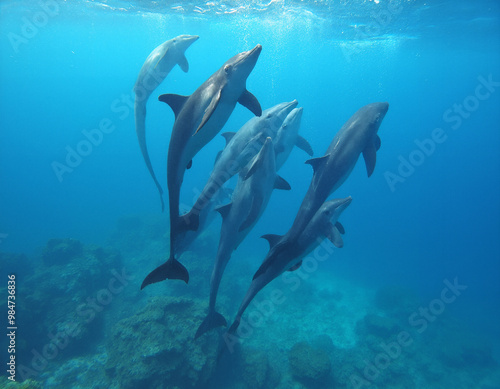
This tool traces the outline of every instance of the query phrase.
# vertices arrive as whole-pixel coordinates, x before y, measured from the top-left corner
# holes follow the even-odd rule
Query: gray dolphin
[[[300,265],[303,258],[316,248],[326,236],[336,247],[342,247],[343,243],[338,226],[338,219],[342,213],[352,201],[351,196],[343,199],[335,199],[328,201],[321,206],[302,232],[292,244],[288,245],[286,250],[275,250],[277,243],[281,237],[277,235],[263,235],[270,242],[270,250],[262,264],[255,274],[251,284],[239,308],[235,320],[227,332],[224,336],[227,344],[232,343],[230,338],[235,333],[239,325],[244,312],[257,293],[273,280],[288,270],[292,271],[297,269]]]
[[[277,171],[282,167],[284,163],[288,158],[295,145],[306,151],[311,157],[313,154],[313,150],[307,141],[299,135],[299,131],[303,110],[303,108],[294,108],[287,116],[277,133],[274,143],[275,145],[276,167]]]
[[[195,339],[209,330],[218,326],[227,326],[226,321],[222,315],[215,310],[216,297],[223,273],[231,257],[232,252],[237,248],[259,219],[268,204],[273,188],[290,190],[289,184],[276,174],[275,157],[273,143],[269,136],[256,157],[251,161],[247,169],[240,174],[238,182],[232,198],[232,202],[217,209],[223,217],[221,232],[218,250],[212,273],[210,285],[210,297],[208,313],[195,334]]]
[[[190,229],[197,229],[199,215],[210,199],[227,180],[242,170],[259,151],[267,137],[274,139],[277,133],[287,116],[298,104],[297,100],[278,104],[264,111],[261,117],[253,117],[240,128],[238,132],[229,132],[222,134],[226,140],[226,146],[219,155],[218,159],[210,176],[202,192],[190,211],[183,216]],[[297,136],[297,145],[302,148],[311,155],[312,151],[307,141],[301,137]]]
[[[200,37],[191,35],[181,35],[163,43],[157,47],[149,54],[140,71],[137,80],[133,89],[135,94],[135,104],[134,106],[136,131],[141,151],[147,167],[159,191],[163,211],[164,204],[162,195],[163,191],[155,175],[147,150],[145,124],[146,116],[146,105],[149,97],[154,90],[159,86],[177,63],[185,73],[189,71],[189,65],[185,56],[185,51]]]
[[[389,104],[384,102],[369,104],[361,108],[342,126],[333,139],[324,156],[305,161],[313,166],[314,172],[312,181],[300,207],[292,226],[283,239],[292,240],[298,236],[331,193],[338,189],[351,173],[360,155],[363,154],[369,178],[374,171],[376,160],[376,152],[380,147],[381,142],[377,132],[384,117],[388,110]]]
[[[142,284],[141,289],[149,284],[161,281],[167,278],[184,280],[187,284],[189,278],[188,270],[175,258],[177,236],[185,229],[179,217],[179,205],[180,189],[186,169],[191,167],[192,159],[204,145],[208,143],[222,128],[231,114],[237,102],[245,106],[256,115],[260,116],[262,112],[259,102],[246,88],[246,80],[253,69],[262,50],[262,46],[258,44],[252,50],[240,53],[230,59],[190,96],[183,96],[170,94],[160,95],[159,100],[169,104],[175,115],[175,119],[169,145],[167,161],[167,180],[169,196],[170,238],[170,256],[166,262],[148,274]]]

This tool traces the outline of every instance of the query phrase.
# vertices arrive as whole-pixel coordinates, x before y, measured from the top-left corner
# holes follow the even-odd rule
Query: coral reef
[[[78,241],[70,239],[51,239],[43,252],[43,263],[32,276],[27,277],[18,292],[18,322],[23,323],[38,323],[32,326],[25,326],[19,329],[18,353],[23,360],[32,362],[28,368],[33,370],[21,378],[28,378],[34,374],[46,369],[48,363],[62,355],[66,358],[80,354],[99,341],[103,333],[103,317],[102,313],[124,286],[120,255],[116,252],[93,246],[85,246]]]
[[[289,354],[290,369],[293,376],[299,381],[312,388],[317,388],[326,385],[331,369],[331,361],[329,355],[325,351],[306,342],[299,342],[294,345],[290,351]]]
[[[195,300],[184,298],[162,297],[154,297],[146,307],[133,316],[124,319],[114,325],[111,336],[107,344],[109,357],[106,367],[108,375],[119,382],[121,388],[153,387],[158,388],[195,388],[202,387],[211,377],[215,364],[219,338],[217,333],[213,332],[194,341],[194,334],[197,326],[203,319],[205,312],[205,305]]]
[[[43,263],[47,266],[58,265],[62,265],[66,264],[70,262],[82,254],[83,250],[83,246],[81,242],[75,239],[67,238],[65,239],[50,239],[47,244],[43,251],[42,255],[42,259]]]
[[[42,389],[42,385],[38,382],[34,380],[27,380],[21,383],[20,383],[16,381],[13,382],[4,377],[0,377],[0,389]]]

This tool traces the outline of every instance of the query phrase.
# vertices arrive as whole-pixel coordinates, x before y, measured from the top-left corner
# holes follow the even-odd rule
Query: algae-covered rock
[[[83,250],[83,246],[81,242],[74,239],[69,238],[65,239],[50,239],[47,244],[43,251],[42,256],[43,263],[47,266],[57,265],[61,265],[67,263],[71,261],[81,254]]]
[[[323,385],[328,379],[331,369],[331,361],[329,356],[325,351],[320,348],[314,347],[306,342],[299,342],[293,346],[289,353],[289,362],[292,375],[307,386],[312,387],[317,387]]]
[[[29,379],[22,382],[13,381],[15,382],[13,382],[9,380],[5,377],[1,377],[0,380],[0,389],[42,389],[42,385],[38,382],[34,380]]]
[[[384,286],[377,290],[374,300],[374,303],[377,308],[383,311],[389,316],[402,320],[406,322],[408,318],[408,316],[420,306],[420,302],[417,295],[412,290],[397,286]]]
[[[98,353],[96,354],[83,357],[79,357],[71,359],[60,365],[56,370],[45,373],[41,377],[45,379],[44,385],[44,389],[57,389],[61,388],[84,389],[90,388],[97,389],[113,389],[118,387],[106,376],[104,366],[107,360],[107,355],[104,353]]]
[[[280,373],[271,366],[266,352],[255,350],[246,350],[242,355],[242,377],[248,389],[271,389],[277,387],[280,381]]]
[[[215,364],[219,338],[217,333],[213,332],[194,340],[196,329],[205,316],[205,305],[198,300],[184,298],[162,297],[155,297],[143,310],[119,322],[113,327],[111,336],[107,344],[109,359],[106,367],[108,375],[119,382],[121,388],[174,388],[178,386],[184,388],[193,388],[202,387],[212,375]]]
[[[45,261],[32,276],[26,277],[18,293],[17,298],[19,308],[17,314],[19,322],[37,324],[19,329],[18,353],[27,361],[32,361],[34,354],[33,350],[42,355],[50,355],[52,358],[44,357],[43,365],[52,359],[67,358],[86,351],[88,347],[99,341],[103,333],[103,311],[109,310],[109,306],[127,283],[123,278],[119,253],[94,246],[84,246],[78,241],[71,240],[51,239],[44,251]],[[60,263],[64,255],[64,263]]]
[[[371,336],[384,339],[388,339],[393,336],[397,335],[397,333],[401,330],[398,324],[393,319],[373,314],[367,314],[362,320],[358,322],[356,327],[357,333],[366,337]]]

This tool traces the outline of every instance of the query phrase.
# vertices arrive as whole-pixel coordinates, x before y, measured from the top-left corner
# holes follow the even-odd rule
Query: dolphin
[[[145,162],[150,174],[154,181],[159,192],[163,212],[164,204],[162,195],[163,190],[156,177],[147,150],[145,125],[146,115],[146,105],[149,97],[154,90],[159,86],[177,63],[185,73],[189,71],[189,65],[185,56],[185,52],[199,37],[195,35],[181,35],[163,43],[157,47],[149,54],[140,71],[133,90],[135,94],[135,102],[134,106],[136,131],[141,151]]]
[[[193,230],[197,229],[199,215],[210,199],[224,183],[234,175],[241,171],[259,151],[267,137],[274,139],[277,133],[287,116],[298,104],[297,100],[280,103],[264,111],[261,117],[253,117],[240,128],[238,132],[229,132],[222,134],[226,140],[226,146],[219,155],[213,170],[202,192],[190,211],[183,216],[186,224]],[[301,137],[297,142],[298,146],[304,148],[306,152],[311,153],[311,148],[306,140]]]
[[[209,203],[200,214],[200,223],[199,227],[196,231],[188,230],[182,231],[177,240],[177,252],[185,252],[189,247],[201,234],[205,229],[209,227],[216,218],[217,213],[216,208],[227,203],[231,198],[233,190],[229,188],[223,187],[212,198]]]
[[[390,104],[383,102],[369,104],[361,108],[342,126],[333,139],[324,156],[306,161],[306,163],[311,164],[314,170],[312,181],[300,207],[292,226],[283,239],[288,240],[293,240],[300,234],[331,193],[340,187],[350,174],[354,167],[360,155],[363,154],[366,166],[368,177],[373,173],[376,161],[376,152],[380,147],[381,142],[377,132]]]
[[[190,96],[183,96],[171,94],[160,95],[159,100],[170,105],[175,115],[175,119],[170,140],[167,159],[167,180],[169,196],[170,238],[170,255],[167,261],[147,275],[142,284],[141,289],[150,284],[161,281],[167,278],[184,280],[187,284],[189,278],[188,270],[175,258],[177,236],[185,229],[179,217],[179,205],[180,189],[186,169],[191,167],[192,159],[199,151],[205,145],[219,132],[226,122],[234,109],[237,101],[259,117],[263,113],[257,98],[246,89],[246,81],[254,67],[263,47],[259,43],[251,50],[238,54],[230,59]]]
[[[277,133],[274,143],[275,145],[276,167],[277,172],[282,167],[284,163],[288,158],[295,145],[307,152],[311,157],[313,154],[313,150],[307,141],[298,134],[302,116],[303,108],[294,108],[287,116]]]
[[[231,257],[232,252],[237,248],[259,219],[268,204],[273,188],[290,190],[289,184],[276,173],[274,149],[272,139],[268,137],[257,156],[251,161],[247,169],[240,174],[238,182],[232,198],[232,202],[217,209],[223,218],[221,233],[218,250],[211,277],[210,288],[210,296],[208,313],[195,334],[195,339],[216,326],[227,326],[225,318],[215,310],[215,306],[217,294],[224,270]]]
[[[234,335],[240,323],[242,315],[250,303],[259,291],[263,289],[266,285],[286,271],[292,271],[297,269],[301,264],[302,259],[319,246],[325,237],[329,239],[338,249],[344,245],[340,234],[343,229],[337,221],[343,211],[348,207],[352,200],[351,196],[343,199],[335,199],[325,202],[319,209],[302,232],[293,243],[288,245],[286,250],[274,250],[281,237],[277,235],[264,235],[263,238],[267,239],[270,245],[270,249],[264,261],[255,274],[251,284],[237,312],[236,318],[227,332],[224,336],[226,343],[230,342],[230,337]]]

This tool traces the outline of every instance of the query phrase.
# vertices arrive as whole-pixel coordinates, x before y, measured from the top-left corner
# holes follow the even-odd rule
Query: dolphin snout
[[[296,99],[292,100],[294,101],[289,102],[285,108],[288,109],[292,109],[296,107],[297,107],[298,103],[298,100]]]
[[[260,53],[262,50],[262,46],[261,44],[257,44],[251,51],[250,54],[256,53],[260,54]]]

